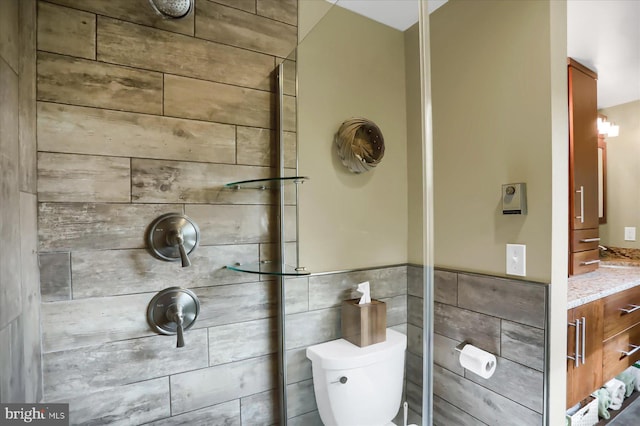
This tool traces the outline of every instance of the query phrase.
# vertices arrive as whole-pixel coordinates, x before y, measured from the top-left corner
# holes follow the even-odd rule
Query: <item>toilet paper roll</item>
[[[492,354],[467,343],[461,350],[459,360],[462,367],[486,379],[490,378],[494,374],[497,364],[496,357]]]

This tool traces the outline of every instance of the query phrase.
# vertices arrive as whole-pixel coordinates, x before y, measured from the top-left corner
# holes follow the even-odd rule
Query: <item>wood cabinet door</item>
[[[640,350],[635,351],[640,345],[640,323],[633,327],[620,333],[604,342],[603,347],[603,380],[607,381],[613,378],[640,359]]]
[[[597,228],[599,224],[598,173],[598,143],[597,120],[597,76],[591,71],[572,60],[568,68],[569,92],[569,116],[570,174],[570,222],[572,229],[584,229]]]
[[[599,250],[597,249],[592,250],[570,253],[570,257],[571,275],[575,275],[590,272],[598,269],[599,265]]]
[[[577,367],[574,360],[568,359],[567,390],[567,407],[571,407],[586,397],[595,390],[602,385],[603,359],[603,335],[604,325],[603,304],[602,300],[598,300],[575,308],[568,312],[569,323],[580,322],[580,327],[569,326],[568,339],[568,355],[573,356],[577,353],[579,361]],[[578,333],[578,339],[576,340],[576,329]],[[576,341],[579,345],[576,349]]]
[[[640,322],[640,309],[635,308],[640,305],[640,286],[637,286],[608,296],[603,299],[603,309],[605,318],[604,333],[603,340],[606,340],[631,327]]]

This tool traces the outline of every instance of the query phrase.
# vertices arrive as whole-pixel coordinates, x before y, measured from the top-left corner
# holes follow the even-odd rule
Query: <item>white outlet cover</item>
[[[636,241],[636,227],[625,227],[624,230],[624,240],[627,241]]]
[[[526,245],[518,244],[507,244],[506,249],[506,275],[526,276]]]

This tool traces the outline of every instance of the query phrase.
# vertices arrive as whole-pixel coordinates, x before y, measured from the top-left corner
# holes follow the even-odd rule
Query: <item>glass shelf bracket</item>
[[[282,177],[262,179],[256,179],[246,180],[228,183],[223,186],[233,189],[246,189],[269,190],[279,189],[281,184],[298,184],[303,183],[310,178],[301,176],[295,176],[291,177]]]
[[[298,268],[284,264],[281,265],[276,262],[270,261],[261,261],[252,263],[228,265],[225,268],[240,272],[277,276],[288,276],[292,277],[299,276],[306,276],[311,274],[303,268]]]

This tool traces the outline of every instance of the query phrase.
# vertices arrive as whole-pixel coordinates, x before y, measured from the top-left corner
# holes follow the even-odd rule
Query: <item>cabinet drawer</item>
[[[597,269],[599,265],[599,251],[596,247],[596,249],[579,252],[570,254],[571,258],[572,265],[572,269],[571,273],[575,275],[593,271]]]
[[[634,346],[640,347],[640,323],[633,327],[619,334],[604,342],[603,353],[603,381],[606,382],[640,359],[640,348],[630,355],[625,355],[622,351],[629,352],[634,351]]]
[[[582,251],[598,249],[599,241],[599,231],[598,227],[593,229],[577,230],[572,231],[571,252],[580,252]]]
[[[605,340],[630,327],[640,322],[640,308],[634,310],[634,306],[640,306],[640,285],[621,292],[608,296],[604,300],[604,340]]]
[[[568,311],[568,324],[575,324],[578,319],[581,326],[568,326],[568,357],[574,357],[574,360],[568,360],[567,369],[567,407],[571,407],[586,397],[596,389],[602,385],[603,359],[602,345],[603,341],[603,298],[598,300],[579,306]],[[576,367],[575,359],[576,351],[580,357]]]

